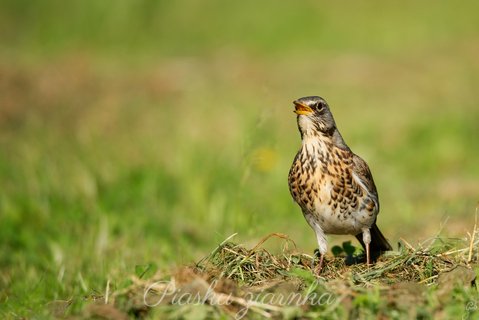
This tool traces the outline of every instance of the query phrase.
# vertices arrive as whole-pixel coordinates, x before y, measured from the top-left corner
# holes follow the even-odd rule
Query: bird
[[[321,273],[324,257],[327,251],[327,240],[326,235],[332,234],[353,235],[358,239],[366,254],[366,263],[369,268],[371,258],[376,259],[384,252],[393,249],[376,224],[380,206],[378,194],[370,169],[366,162],[348,147],[338,129],[328,104],[321,96],[306,96],[293,101],[302,144],[293,161],[288,177],[289,190],[294,201],[299,205],[306,220],[315,233],[318,245],[319,261],[314,270],[317,275]]]

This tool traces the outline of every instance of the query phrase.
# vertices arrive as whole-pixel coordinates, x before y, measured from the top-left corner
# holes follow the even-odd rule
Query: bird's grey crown
[[[315,104],[319,102],[326,104],[327,104],[325,100],[322,97],[318,96],[305,96],[307,97],[303,97],[296,100],[294,101],[297,102],[310,106]]]

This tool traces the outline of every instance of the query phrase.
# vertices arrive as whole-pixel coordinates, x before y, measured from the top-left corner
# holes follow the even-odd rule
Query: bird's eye
[[[319,102],[316,104],[316,107],[317,111],[321,111],[324,107],[323,103]]]

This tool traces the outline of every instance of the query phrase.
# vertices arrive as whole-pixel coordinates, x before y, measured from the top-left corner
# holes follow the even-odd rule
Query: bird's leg
[[[320,254],[320,259],[318,264],[315,268],[314,273],[316,276],[319,276],[322,270],[324,259],[324,254]]]
[[[368,268],[370,264],[370,245],[368,242],[366,245],[366,251],[367,263]]]
[[[371,239],[370,230],[369,228],[365,228],[364,230],[363,228],[363,241],[365,245],[366,253],[366,261],[368,268],[370,264],[370,245]]]
[[[319,225],[315,223],[312,225],[316,235],[318,244],[319,248],[318,247],[319,255],[319,263],[315,268],[314,272],[316,276],[319,276],[322,270],[324,261],[324,255],[326,254],[327,250],[327,242],[326,237],[323,231]]]

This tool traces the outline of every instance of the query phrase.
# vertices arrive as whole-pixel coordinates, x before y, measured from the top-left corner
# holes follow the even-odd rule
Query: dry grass
[[[347,265],[348,258],[343,256],[329,258],[319,279],[313,276],[314,258],[298,251],[293,240],[282,234],[269,234],[250,250],[231,241],[235,234],[222,243],[206,257],[193,266],[183,266],[168,274],[159,272],[149,279],[132,276],[130,286],[110,293],[109,283],[104,295],[86,309],[87,316],[100,316],[108,318],[123,316],[149,317],[158,313],[174,318],[181,317],[187,318],[190,313],[200,310],[205,317],[218,317],[222,315],[233,317],[245,316],[250,317],[284,318],[293,317],[314,318],[320,315],[333,318],[345,316],[365,318],[364,309],[389,317],[393,311],[411,317],[419,316],[422,310],[427,310],[428,314],[440,317],[447,317],[444,312],[444,305],[458,289],[478,295],[471,287],[475,285],[475,268],[477,263],[479,242],[476,226],[473,232],[463,239],[448,239],[435,237],[415,247],[402,239],[398,251],[389,252],[368,268],[362,263]],[[280,254],[271,254],[262,245],[271,238],[283,239],[283,245]],[[311,299],[313,292],[318,300]],[[381,305],[388,307],[381,310]]]
[[[407,281],[413,281],[428,284],[433,284],[440,273],[449,271],[457,265],[469,266],[471,262],[477,260],[477,251],[473,250],[479,245],[473,233],[468,243],[465,239],[446,239],[436,237],[421,244],[416,249],[404,240],[399,243],[399,250],[390,252],[383,256],[373,265],[368,268],[365,264],[361,263],[350,265],[346,262],[348,257],[339,256],[328,260],[322,272],[320,279],[326,281],[337,279],[351,279],[354,285],[367,286],[374,282],[378,282],[387,285]],[[226,278],[251,286],[256,286],[275,279],[289,277],[294,269],[300,269],[312,273],[315,259],[311,256],[297,251],[292,240],[283,235],[277,234],[271,234],[264,238],[260,243],[250,250],[228,241],[222,244],[206,258],[198,263],[197,269],[212,275],[216,278]],[[281,255],[272,255],[260,245],[273,236],[286,239]],[[289,244],[293,244],[292,248]]]

